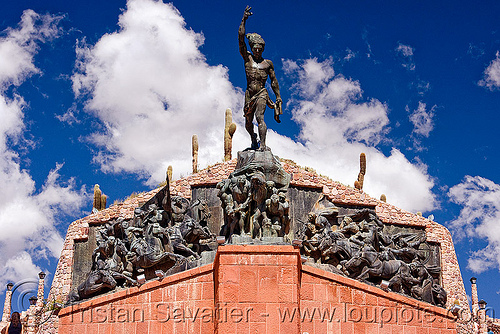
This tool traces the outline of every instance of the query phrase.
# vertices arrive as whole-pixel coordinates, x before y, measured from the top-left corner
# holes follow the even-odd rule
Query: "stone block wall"
[[[367,334],[398,333],[450,334],[458,332],[453,316],[444,309],[375,287],[307,265],[302,265],[299,250],[289,246],[226,245],[219,247],[215,263],[170,276],[160,280],[150,281],[140,287],[135,287],[100,296],[63,309],[59,313],[59,334],[109,333],[198,333],[203,334],[250,333],[269,334],[284,333],[288,334],[311,333],[350,333]]]
[[[213,263],[171,276],[158,281],[151,281],[138,288],[131,288],[108,294],[60,310],[59,334],[107,333],[119,334],[142,333],[214,333],[214,323],[212,315],[214,299]]]
[[[299,333],[300,326],[298,317],[285,321],[280,321],[280,310],[293,309],[299,307],[300,279],[300,254],[291,246],[225,246],[219,248],[218,255],[215,265],[216,297],[216,307],[224,306],[238,314],[243,314],[242,321],[224,321],[218,322],[217,333]],[[233,317],[234,320],[241,319]]]
[[[305,321],[301,321],[301,332],[316,333],[372,333],[376,334],[389,333],[424,333],[428,334],[439,333],[457,333],[456,323],[453,316],[444,309],[394,293],[390,292],[341,276],[305,265],[302,268],[300,292],[300,308]]]

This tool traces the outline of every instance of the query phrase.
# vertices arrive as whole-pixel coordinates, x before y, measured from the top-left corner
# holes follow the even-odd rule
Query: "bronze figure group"
[[[118,286],[131,286],[138,285],[137,276],[143,274],[146,269],[161,265],[167,269],[185,262],[199,259],[202,251],[211,249],[209,243],[216,244],[214,234],[209,231],[206,220],[211,216],[205,203],[198,200],[191,204],[189,200],[179,196],[172,196],[168,193],[160,203],[152,203],[143,207],[135,209],[133,219],[127,220],[120,218],[108,222],[96,229],[96,247],[93,252],[91,270],[86,278],[70,296],[70,301],[85,299],[97,294],[114,289]],[[193,219],[189,213],[197,211],[198,217],[202,217],[200,221]],[[168,186],[164,189],[168,192]]]
[[[384,281],[387,289],[410,296],[440,306],[444,306],[446,302],[446,293],[439,283],[440,267],[427,264],[427,253],[425,245],[426,241],[425,232],[415,233],[386,233],[384,226],[373,210],[362,209],[355,213],[338,218],[330,209],[329,215],[334,215],[333,219],[322,212],[318,213],[310,212],[308,220],[297,234],[302,241],[301,252],[316,262],[330,265],[334,272],[371,284],[382,286]]]

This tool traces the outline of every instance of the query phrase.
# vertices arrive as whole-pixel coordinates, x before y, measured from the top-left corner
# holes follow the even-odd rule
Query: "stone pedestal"
[[[274,156],[270,150],[262,151],[247,150],[238,152],[237,164],[235,170],[232,174],[232,176],[236,176],[254,172],[255,171],[259,170],[264,173],[267,181],[273,181],[277,189],[286,191],[289,185],[291,177],[283,168],[277,156]]]
[[[7,323],[9,320],[11,309],[12,288],[12,285],[8,285],[7,288],[7,290],[5,294],[5,299],[2,317],[1,322],[3,323]]]
[[[284,240],[286,239],[282,237],[262,237],[258,240],[257,238],[253,239],[249,236],[232,235],[230,244],[239,245],[288,245],[291,243]]]

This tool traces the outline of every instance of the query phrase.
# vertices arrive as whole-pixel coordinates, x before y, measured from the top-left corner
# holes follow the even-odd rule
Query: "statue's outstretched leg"
[[[252,144],[251,145],[251,149],[253,150],[257,150],[259,147],[259,143],[257,139],[257,135],[255,133],[251,135]]]
[[[251,149],[256,151],[259,147],[259,143],[257,139],[257,136],[254,131],[253,118],[253,113],[248,113],[250,114],[245,115],[245,127],[247,131],[250,135],[252,144],[251,145]]]
[[[267,126],[264,120],[264,115],[266,107],[266,103],[264,99],[259,99],[256,104],[256,106],[255,117],[258,124],[258,130],[260,141],[260,145],[259,150],[263,151],[267,150],[266,142]]]

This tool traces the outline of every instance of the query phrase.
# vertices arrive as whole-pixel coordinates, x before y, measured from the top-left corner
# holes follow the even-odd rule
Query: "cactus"
[[[107,200],[107,196],[103,194],[101,196],[101,210],[107,209],[106,208]]]
[[[192,163],[193,173],[197,173],[198,169],[198,139],[196,134],[192,136]]]
[[[234,134],[236,130],[236,124],[232,122],[232,112],[230,108],[226,109],[225,118],[224,142],[224,161],[226,161],[231,160],[232,156],[232,139]]]
[[[101,209],[101,194],[102,194],[98,184],[95,184],[94,189],[94,194],[93,209],[95,209],[98,211],[102,210]]]
[[[380,201],[385,202],[387,201],[386,195],[384,194],[383,193],[380,197]]]
[[[172,180],[172,176],[173,170],[172,172],[172,167],[170,164],[167,169],[167,178],[170,183]]]
[[[94,187],[94,191],[93,210],[91,211],[95,212],[100,211],[106,209],[107,197],[106,195],[102,193],[98,184],[97,183]]]
[[[366,157],[365,153],[361,153],[360,156],[360,173],[364,175],[366,174]]]
[[[360,171],[358,175],[357,181],[355,181],[354,185],[356,189],[361,190],[363,189],[364,178],[366,173],[366,157],[365,153],[361,153],[360,156]]]

